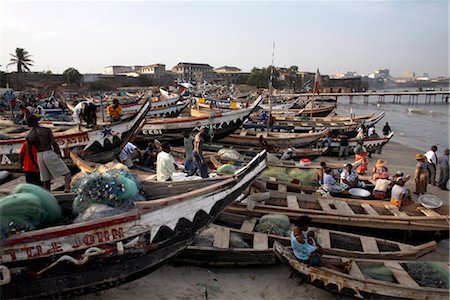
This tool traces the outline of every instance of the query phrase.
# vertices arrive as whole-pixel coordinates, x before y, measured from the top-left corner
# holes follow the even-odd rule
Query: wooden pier
[[[289,96],[305,97],[303,98],[310,99],[313,95],[315,99],[319,99],[334,98],[337,102],[340,97],[346,97],[349,99],[349,103],[353,103],[354,97],[363,97],[363,103],[368,103],[372,99],[377,99],[377,103],[381,104],[386,103],[386,97],[392,97],[393,99],[392,103],[401,104],[403,99],[403,103],[408,104],[449,104],[450,90],[443,90],[441,91],[417,91],[415,92],[401,91],[366,92],[340,93],[322,93],[319,95],[310,93],[292,94]],[[419,103],[419,99],[424,101]]]

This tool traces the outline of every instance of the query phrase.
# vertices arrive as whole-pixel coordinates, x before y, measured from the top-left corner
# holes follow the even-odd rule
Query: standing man
[[[387,121],[386,123],[383,128],[383,130],[382,128],[383,134],[384,136],[388,136],[391,131],[392,131]]]
[[[82,101],[78,103],[74,107],[72,115],[73,120],[77,123],[78,127],[78,130],[81,130],[82,121],[84,118],[84,113],[86,106],[87,102],[86,101]]]
[[[345,133],[343,129],[341,129],[339,133],[338,138],[340,142],[339,155],[338,160],[342,159],[340,158],[342,157],[346,159],[348,155],[348,147],[349,149],[348,137],[346,133]]]
[[[194,142],[194,149],[192,153],[193,154],[193,158],[194,164],[197,169],[199,172],[201,177],[204,178],[208,178],[208,168],[207,163],[204,157],[203,156],[202,150],[204,139],[204,135],[206,130],[207,129],[203,128],[195,135]]]
[[[121,117],[123,113],[122,110],[122,108],[117,99],[114,99],[112,104],[107,107],[107,112],[110,118],[111,122],[117,122],[121,120]]]
[[[70,190],[71,175],[70,171],[61,158],[61,151],[52,133],[51,129],[39,126],[37,115],[31,115],[27,120],[28,126],[32,128],[26,138],[28,154],[32,163],[40,172],[40,178],[45,189],[50,190],[51,180],[64,175],[65,183],[65,187],[64,192],[69,192]],[[33,145],[37,150],[37,163],[35,160],[32,151]]]
[[[445,149],[443,157],[439,160],[439,169],[440,177],[438,183],[438,187],[442,189],[443,190],[448,190],[447,188],[447,184],[449,177],[449,149]]]
[[[173,181],[173,174],[175,171],[175,167],[174,160],[170,153],[170,145],[167,141],[162,144],[162,151],[158,153],[157,158],[156,167],[157,181]]]
[[[426,158],[428,163],[427,168],[428,166],[429,176],[429,183],[433,185],[434,186],[436,186],[436,169],[438,160],[437,158],[436,151],[438,150],[437,146],[433,145],[429,151],[424,154]]]

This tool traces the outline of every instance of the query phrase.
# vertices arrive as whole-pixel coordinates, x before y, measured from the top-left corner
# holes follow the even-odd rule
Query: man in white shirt
[[[437,146],[433,145],[429,151],[424,154],[427,159],[428,165],[427,165],[429,173],[429,182],[433,185],[435,186],[436,184],[435,178],[436,176],[436,168],[438,161],[436,153],[437,149],[438,150]]]
[[[140,154],[140,151],[137,146],[130,142],[128,142],[124,147],[120,153],[119,156],[119,160],[125,165],[129,168],[133,167],[134,162],[133,164],[134,159],[138,158]]]
[[[87,104],[87,102],[86,101],[82,101],[75,105],[75,106],[73,109],[72,117],[74,121],[78,124],[78,128],[79,130],[81,129],[81,125],[83,118],[84,110]]]
[[[173,179],[173,174],[175,171],[175,167],[174,160],[170,153],[170,144],[166,142],[165,141],[162,145],[162,151],[158,153],[157,157],[156,168],[157,177],[157,181],[172,181]]]

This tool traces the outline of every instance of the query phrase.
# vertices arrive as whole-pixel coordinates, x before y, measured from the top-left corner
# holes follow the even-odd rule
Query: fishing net
[[[61,217],[61,209],[54,196],[42,188],[38,186],[30,184],[21,184],[14,189],[11,194],[0,199],[0,227],[2,238],[6,238],[11,232],[17,232],[33,230],[40,227],[58,222]]]
[[[268,177],[272,177],[276,179],[281,181],[285,181],[289,182],[292,180],[291,179],[287,173],[287,172],[286,168],[280,167],[269,167],[265,169],[261,175],[264,176]]]
[[[236,161],[242,161],[242,157],[236,150],[224,148],[218,151],[218,155],[219,155],[221,159],[224,159]]]
[[[121,168],[116,168],[108,169],[103,167],[98,171],[88,174],[83,172],[80,176],[75,176],[72,182],[72,191],[77,194],[73,203],[73,211],[79,214],[82,213],[93,204],[103,204],[120,210],[127,211],[134,207],[134,202],[144,200],[143,191],[143,187],[137,176]]]
[[[76,223],[85,222],[99,219],[111,216],[125,212],[124,210],[112,207],[102,204],[94,204],[96,203],[92,204],[81,214],[72,222]]]
[[[303,185],[317,186],[317,170],[315,169],[306,169],[292,168],[288,173],[289,177],[292,179],[298,179],[301,183]]]
[[[449,274],[448,270],[438,263],[434,262],[428,262],[416,261],[418,262],[413,262],[401,264],[408,273],[420,286],[438,288],[449,289]]]
[[[374,280],[379,280],[387,282],[396,282],[392,274],[392,273],[387,267],[383,266],[360,266],[362,273],[371,278],[376,279]]]
[[[217,168],[216,172],[219,174],[234,174],[236,170],[237,169],[233,166],[228,164],[225,164]]]
[[[40,202],[42,209],[41,214],[41,218],[40,222],[43,224],[52,224],[59,221],[61,217],[62,212],[60,207],[56,199],[50,192],[43,188],[39,186],[31,184],[25,184],[20,184],[13,189],[12,194],[16,194],[29,193],[37,196]]]
[[[230,233],[230,248],[250,248],[249,244],[239,235],[239,234],[231,232],[233,233]]]
[[[289,218],[285,215],[279,214],[268,214],[261,217],[259,223],[255,228],[255,231],[269,234],[273,234],[283,236],[287,236],[290,229],[291,225]]]

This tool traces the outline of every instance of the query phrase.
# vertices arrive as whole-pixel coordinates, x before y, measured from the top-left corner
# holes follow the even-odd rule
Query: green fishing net
[[[289,220],[288,216],[280,214],[268,214],[261,217],[259,223],[255,226],[255,231],[270,234],[278,235],[283,236],[287,236],[291,226],[290,220]]]

